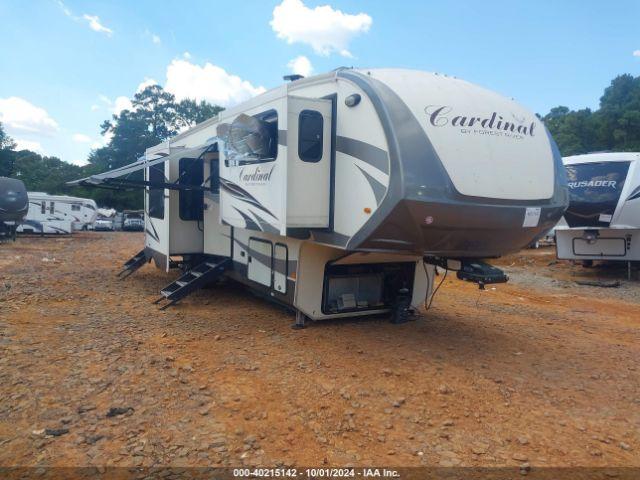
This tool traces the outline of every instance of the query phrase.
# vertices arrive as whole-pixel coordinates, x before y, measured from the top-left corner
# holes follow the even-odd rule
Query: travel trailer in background
[[[184,275],[161,291],[160,301],[176,302],[195,289],[224,275],[297,310],[297,321],[391,312],[395,321],[404,321],[410,311],[432,297],[436,265],[456,271],[458,278],[483,284],[506,281],[505,274],[479,260],[520,250],[555,225],[567,207],[568,197],[560,155],[551,137],[536,116],[512,100],[459,79],[417,71],[390,69],[367,70],[339,69],[330,73],[289,82],[228,110],[151,149],[135,164],[77,181],[80,185],[145,187],[145,248],[125,264],[124,277],[152,259],[160,268],[183,267]],[[144,181],[130,179],[129,174],[145,169]]]
[[[27,216],[18,227],[18,232],[23,233],[58,234],[69,234],[76,230],[87,230],[89,226],[93,224],[97,216],[97,206],[94,200],[76,197],[57,195],[51,195],[41,192],[28,192],[29,202],[29,208]]]
[[[16,179],[4,177],[0,177],[0,239],[10,239],[15,240],[17,225],[21,222],[28,212],[28,200],[26,188],[23,182]]]
[[[556,228],[557,257],[561,259],[567,259],[588,261],[597,260],[622,261],[640,261],[640,153],[597,153],[567,157],[563,159],[567,173],[570,196],[570,203],[562,221]]]

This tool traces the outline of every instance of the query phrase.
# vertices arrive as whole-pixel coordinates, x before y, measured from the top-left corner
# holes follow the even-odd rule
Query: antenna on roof
[[[290,74],[292,75],[287,75],[283,76],[283,79],[286,81],[291,81],[291,82],[299,80],[304,78],[304,76],[299,74]]]

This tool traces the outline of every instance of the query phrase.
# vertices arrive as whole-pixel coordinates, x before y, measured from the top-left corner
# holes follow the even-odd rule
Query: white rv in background
[[[556,229],[557,258],[588,261],[596,260],[623,261],[640,261],[640,153],[621,152],[619,153],[597,153],[567,157],[563,159],[567,173],[570,196],[570,204],[562,220]]]
[[[436,264],[456,271],[459,278],[483,284],[507,280],[504,274],[478,260],[519,250],[556,224],[567,205],[568,197],[560,155],[545,127],[535,115],[512,100],[458,79],[417,71],[390,69],[366,70],[340,69],[323,75],[297,79],[232,108],[151,149],[135,164],[74,182],[81,185],[141,186],[145,188],[145,248],[125,265],[125,276],[151,259],[164,270],[180,265],[187,273],[161,291],[161,299],[174,303],[196,288],[224,274],[269,298],[295,308],[299,325],[305,318],[320,319],[389,312],[400,321],[432,295]],[[144,169],[144,180],[132,180],[130,175]]]
[[[95,220],[97,216],[97,206],[94,200],[83,198],[59,195],[51,195],[41,192],[28,192],[29,204],[29,211],[18,227],[18,232],[23,233],[68,234],[76,230],[86,230]]]

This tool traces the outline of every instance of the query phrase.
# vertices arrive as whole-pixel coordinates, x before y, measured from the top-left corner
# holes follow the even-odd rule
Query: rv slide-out
[[[395,69],[340,69],[328,73],[287,83],[232,108],[153,148],[134,164],[74,182],[81,185],[138,186],[145,189],[145,256],[164,269],[179,265],[188,270],[209,260],[214,264],[228,258],[223,276],[239,281],[268,298],[295,308],[299,318],[319,319],[390,312],[398,322],[432,296],[436,264],[460,270],[460,277],[480,282],[501,281],[507,278],[481,266],[477,259],[499,256],[523,248],[557,224],[568,203],[566,179],[559,152],[543,124],[533,113],[512,100],[462,80],[425,72]],[[130,174],[143,169],[144,182],[132,180]]]

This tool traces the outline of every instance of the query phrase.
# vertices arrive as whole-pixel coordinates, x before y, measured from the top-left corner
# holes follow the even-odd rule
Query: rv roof
[[[640,160],[640,152],[603,152],[601,153],[593,153],[563,157],[563,162],[565,165],[600,162],[621,161],[627,161]]]
[[[51,195],[44,192],[27,192],[29,199],[44,199],[56,201],[79,202],[86,203],[95,204],[95,200],[91,199],[61,195]]]

